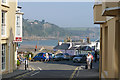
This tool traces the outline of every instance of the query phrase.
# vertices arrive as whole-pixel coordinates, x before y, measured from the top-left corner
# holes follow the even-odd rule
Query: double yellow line
[[[25,73],[25,74],[15,77],[15,79],[18,79],[27,75],[34,72],[35,70],[32,66],[31,68],[33,71]]]
[[[70,77],[70,79],[68,80],[72,80],[74,77],[76,72],[79,68],[80,67],[76,67],[74,71]]]

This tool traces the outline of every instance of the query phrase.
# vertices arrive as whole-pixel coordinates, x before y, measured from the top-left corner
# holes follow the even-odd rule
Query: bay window
[[[16,26],[16,35],[19,36],[20,36],[20,32],[21,34],[20,30],[21,32],[20,28],[21,30],[20,25],[20,17],[21,16],[17,15]]]
[[[1,30],[1,34],[2,36],[6,36],[6,12],[4,11],[2,11],[2,19]]]
[[[7,0],[2,0],[2,3],[5,4],[7,3]]]
[[[2,63],[1,61],[2,65],[2,70],[6,70],[5,69],[6,65],[5,67],[6,61],[6,45],[4,44],[2,44]]]

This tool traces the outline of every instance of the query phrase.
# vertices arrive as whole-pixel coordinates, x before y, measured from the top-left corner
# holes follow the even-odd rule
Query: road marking
[[[72,80],[75,74],[79,67],[76,67],[76,68],[70,77],[70,79],[68,80]]]
[[[31,75],[32,76],[33,76],[39,73],[40,71],[37,72]]]
[[[34,72],[35,69],[30,66],[30,68],[34,71],[29,72],[19,76],[18,76],[14,78],[17,79],[25,76],[29,74]]]
[[[35,70],[35,68],[31,67],[32,70]]]
[[[29,72],[24,74],[17,77],[14,78],[17,79],[25,76],[33,72],[35,71],[33,71],[31,72]]]
[[[80,65],[79,70],[83,70],[83,69]]]
[[[43,70],[39,67],[38,68],[39,70]]]

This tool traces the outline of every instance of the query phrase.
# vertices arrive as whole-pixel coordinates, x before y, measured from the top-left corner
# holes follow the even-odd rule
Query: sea
[[[22,43],[19,44],[24,45],[32,45],[45,46],[56,46],[58,44],[58,40],[23,40]],[[91,39],[91,41],[96,41],[92,39]],[[63,41],[65,40],[60,40]]]
[[[23,40],[21,44],[22,45],[32,45],[45,46],[56,46],[58,44],[58,40]]]

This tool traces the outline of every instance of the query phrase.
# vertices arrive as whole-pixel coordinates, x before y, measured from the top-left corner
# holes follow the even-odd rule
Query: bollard
[[[26,66],[27,61],[25,59],[25,70],[27,70],[27,64]]]
[[[27,61],[26,65],[27,63],[27,69],[28,67],[28,59]]]

